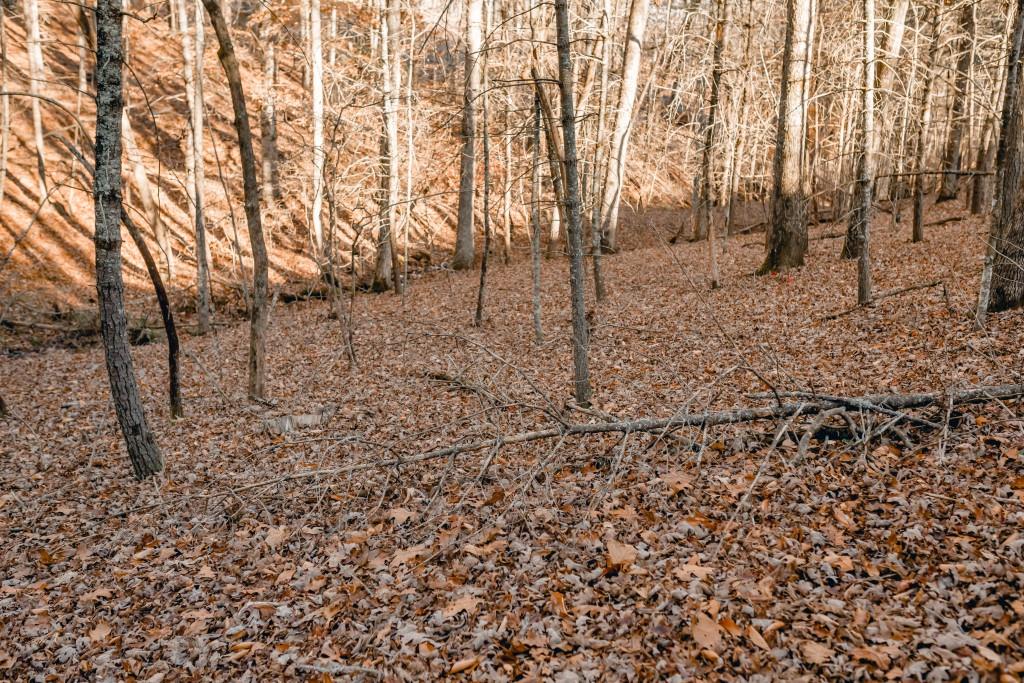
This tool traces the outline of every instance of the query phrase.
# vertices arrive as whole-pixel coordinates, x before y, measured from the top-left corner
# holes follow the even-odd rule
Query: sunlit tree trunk
[[[377,254],[373,287],[377,291],[383,291],[393,286],[397,294],[402,290],[401,273],[398,265],[397,224],[400,182],[398,121],[401,90],[400,27],[400,0],[386,0],[380,18],[382,81],[382,118],[383,128],[381,140],[381,185],[378,202],[379,227],[377,245]]]
[[[483,0],[467,0],[465,63],[465,79],[462,128],[461,132],[462,148],[460,159],[460,176],[456,242],[452,268],[465,269],[471,267],[475,258],[474,235],[474,216],[476,112],[476,102],[481,86],[481,28],[483,8]]]
[[[531,177],[531,199],[530,203],[532,299],[532,309],[535,341],[539,344],[543,342],[543,336],[541,312],[541,223],[540,215],[541,173],[540,149],[541,145],[541,107],[539,94],[534,93]]]
[[[28,54],[30,103],[32,114],[34,143],[36,148],[36,155],[40,201],[48,195],[47,189],[44,140],[41,107],[41,102],[39,98],[44,77],[44,64],[41,45],[38,0],[25,0],[24,7],[26,30],[26,46]]]
[[[807,246],[807,219],[802,170],[803,150],[806,136],[807,106],[806,96],[807,74],[809,70],[810,40],[813,28],[815,0],[786,0],[786,30],[773,171],[773,186],[771,202],[771,217],[767,239],[767,255],[757,274],[763,274],[803,265]]]
[[[0,206],[2,206],[4,197],[7,172],[10,130],[10,103],[8,95],[4,94],[0,96]],[[8,81],[7,77],[8,61],[6,36],[5,11],[2,1],[0,1],[0,92],[6,93],[8,88]]]
[[[595,297],[598,302],[602,302],[606,296],[603,274],[601,264],[603,216],[602,211],[604,186],[602,181],[605,176],[608,159],[608,144],[606,138],[608,99],[609,95],[609,78],[611,67],[611,42],[610,38],[612,9],[610,0],[602,0],[602,25],[600,67],[601,73],[597,128],[593,170],[591,177],[591,196],[592,208],[591,231],[591,252]]]
[[[254,282],[251,308],[249,360],[248,365],[248,395],[255,399],[265,399],[266,365],[266,332],[268,320],[267,301],[268,279],[268,258],[263,234],[260,210],[260,199],[252,137],[242,83],[241,73],[228,28],[217,0],[201,0],[211,20],[219,45],[218,55],[228,81],[234,113],[234,121],[242,163],[244,203],[253,259]]]
[[[279,176],[279,158],[277,146],[276,79],[277,62],[275,39],[268,35],[264,49],[264,96],[261,112],[261,147],[262,191],[263,201],[266,206],[273,206],[281,196]]]
[[[95,171],[93,191],[95,212],[96,281],[105,356],[115,410],[136,478],[141,479],[157,474],[163,469],[163,459],[146,419],[131,359],[123,297],[124,287],[121,268],[121,131],[123,100],[122,83],[122,20],[120,0],[97,0],[95,13],[97,32]]]
[[[865,23],[863,33],[864,41],[862,71],[862,119],[859,145],[860,149],[859,172],[856,191],[857,205],[854,214],[857,224],[852,226],[857,250],[858,266],[858,305],[866,305],[871,299],[870,244],[870,231],[873,195],[875,134],[874,110],[875,52],[875,17],[874,0],[863,0],[863,7]]]
[[[161,215],[161,208],[154,194],[153,188],[149,181],[148,174],[138,147],[127,108],[122,108],[122,122],[125,151],[132,165],[134,181],[149,223],[152,228],[162,255],[163,254],[169,280],[173,279],[175,271],[175,259],[168,232]]]
[[[704,225],[707,233],[709,256],[709,280],[711,289],[717,289],[720,285],[716,236],[716,229],[711,220],[711,204],[714,193],[712,171],[712,167],[718,120],[723,68],[723,54],[725,46],[728,17],[728,0],[717,0],[714,46],[712,56],[710,86],[708,98],[707,116],[701,165],[699,211],[701,215],[700,223]]]
[[[311,0],[310,15],[310,36],[312,71],[311,79],[312,111],[312,149],[310,174],[311,186],[311,214],[312,236],[317,260],[320,260],[323,247],[322,213],[325,153],[324,144],[324,79],[320,0]]]
[[[606,167],[601,210],[603,247],[613,253],[617,248],[617,223],[628,150],[628,142],[633,120],[633,113],[638,84],[644,36],[648,14],[649,0],[632,0],[628,22],[616,119]]]

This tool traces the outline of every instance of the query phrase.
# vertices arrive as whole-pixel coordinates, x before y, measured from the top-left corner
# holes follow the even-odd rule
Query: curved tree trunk
[[[628,150],[628,142],[631,129],[641,61],[641,53],[648,14],[649,0],[632,0],[630,10],[623,61],[622,74],[615,125],[610,144],[609,155],[605,171],[605,180],[602,195],[602,245],[607,251],[614,252],[617,247],[617,223]]]
[[[480,65],[482,38],[481,31],[483,0],[467,0],[465,64],[465,80],[462,129],[462,150],[460,160],[460,178],[456,242],[452,268],[465,269],[472,267],[475,257],[474,234],[475,145],[476,100],[481,86],[481,72]]]
[[[254,284],[251,310],[248,373],[248,395],[256,399],[265,399],[266,364],[265,359],[267,318],[268,260],[261,223],[259,187],[256,174],[256,165],[251,132],[239,66],[230,36],[229,30],[217,0],[201,0],[211,20],[219,45],[218,55],[228,81],[234,113],[234,124],[238,139],[243,171],[244,204],[253,258]]]
[[[120,0],[97,0],[96,15],[97,33],[95,174],[94,179],[95,233],[97,291],[105,356],[115,409],[136,479],[143,479],[163,470],[163,459],[146,419],[131,359],[123,297],[120,226],[122,221],[121,170],[121,127],[123,103],[122,82],[122,20]]]
[[[810,38],[813,28],[815,0],[786,0],[786,34],[783,58],[783,74],[780,98],[773,169],[773,186],[766,258],[757,272],[761,275],[803,265],[808,242],[806,207],[802,170],[803,150],[806,136],[807,104],[806,92],[807,74],[809,70]]]

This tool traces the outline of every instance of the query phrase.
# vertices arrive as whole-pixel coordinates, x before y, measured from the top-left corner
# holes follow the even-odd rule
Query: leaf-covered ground
[[[815,230],[808,267],[779,277],[752,278],[763,252],[761,235],[736,236],[723,257],[724,288],[706,291],[704,245],[662,243],[674,225],[650,225],[644,247],[605,259],[612,295],[594,316],[591,359],[597,402],[589,413],[572,406],[566,264],[544,261],[544,344],[532,342],[528,265],[493,268],[484,327],[470,326],[477,274],[436,273],[414,281],[407,297],[359,295],[354,307],[356,367],[349,367],[341,326],[322,301],[277,307],[273,314],[269,363],[272,406],[252,405],[243,396],[247,329],[236,325],[205,338],[186,337],[183,376],[187,419],[171,423],[164,404],[164,349],[159,344],[135,348],[137,371],[169,468],[160,481],[133,483],[108,398],[101,349],[56,350],[1,360],[0,387],[13,413],[0,424],[0,676],[14,680],[250,680],[286,677],[406,680],[459,676],[477,680],[821,679],[1018,680],[1024,669],[1024,424],[1015,401],[915,413],[940,427],[885,427],[882,417],[852,413],[857,432],[882,435],[851,439],[837,420],[801,448],[812,418],[709,429],[545,440],[420,462],[393,463],[447,445],[547,427],[558,418],[577,422],[771,404],[764,391],[812,390],[830,394],[935,391],[1022,381],[1021,313],[995,315],[984,332],[973,329],[971,314],[980,266],[982,222],[975,220],[930,227],[926,244],[914,244],[885,224],[875,231],[875,290],[882,292],[942,280],[852,311],[856,265],[839,261],[835,225]]]

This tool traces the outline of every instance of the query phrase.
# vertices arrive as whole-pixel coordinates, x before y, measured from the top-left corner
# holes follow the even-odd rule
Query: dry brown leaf
[[[720,646],[722,641],[721,628],[717,622],[702,612],[697,612],[696,617],[691,629],[694,640],[703,648],[714,649]]]
[[[746,636],[753,644],[765,651],[770,651],[771,647],[758,630],[751,625],[749,625],[746,630]]]
[[[878,648],[868,647],[859,647],[852,650],[851,655],[856,659],[872,662],[881,669],[888,669],[891,659],[889,655]]]
[[[820,643],[812,641],[804,641],[799,645],[806,661],[815,664],[823,664],[830,660],[834,654],[832,649]]]
[[[391,561],[391,565],[398,566],[409,562],[427,554],[427,545],[420,544],[395,552]]]
[[[608,555],[608,562],[609,566],[617,568],[633,563],[637,556],[637,550],[631,545],[623,543],[610,538],[606,543]]]
[[[475,614],[482,599],[468,595],[464,595],[449,603],[442,611],[443,617],[448,618],[452,617],[464,611],[471,616]]]
[[[454,663],[448,673],[454,674],[466,672],[473,670],[480,664],[480,657],[473,657],[460,660]]]
[[[275,527],[269,529],[265,537],[265,542],[267,546],[273,549],[285,542],[288,538],[290,534],[290,528],[286,525]]]
[[[665,483],[669,490],[671,497],[689,488],[692,484],[693,480],[693,476],[683,472],[677,471],[660,476],[661,481]]]
[[[99,621],[89,632],[89,638],[92,643],[100,643],[106,641],[111,632],[112,628],[111,625],[104,621]]]
[[[567,607],[564,594],[557,591],[552,591],[550,598],[554,613],[559,616],[565,618],[570,618],[571,614]]]

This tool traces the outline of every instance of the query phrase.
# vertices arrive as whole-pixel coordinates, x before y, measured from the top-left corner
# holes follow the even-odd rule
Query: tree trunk
[[[379,228],[377,244],[377,254],[373,287],[374,291],[384,291],[393,286],[396,293],[400,293],[402,288],[401,273],[398,265],[397,226],[399,195],[399,137],[398,122],[401,88],[400,29],[400,0],[385,0],[380,22],[382,67],[382,92],[381,185],[378,202],[379,208]]]
[[[716,141],[715,135],[718,122],[719,107],[723,69],[723,56],[729,14],[727,0],[717,0],[717,13],[711,69],[710,88],[708,99],[708,108],[701,167],[700,184],[701,190],[699,211],[701,215],[700,223],[704,225],[707,233],[709,256],[709,277],[711,289],[717,289],[720,285],[715,228],[711,220],[711,204],[714,193],[712,174],[713,152]]]
[[[810,38],[813,29],[815,0],[786,0],[786,34],[783,58],[783,73],[779,107],[773,168],[772,214],[768,232],[767,252],[765,261],[757,271],[759,275],[803,265],[807,246],[807,230],[806,199],[802,180],[803,150],[806,136],[807,102],[805,90],[809,68]]]
[[[4,94],[0,96],[0,206],[2,206],[5,192],[9,146],[10,128],[10,104],[8,95]],[[1,0],[0,2],[0,92],[7,93],[7,74],[8,62],[5,19],[5,9]]]
[[[120,0],[97,0],[95,13],[97,30],[95,174],[94,178],[95,236],[97,290],[104,350],[115,410],[136,478],[143,479],[163,470],[163,459],[146,419],[131,359],[123,297],[124,289],[121,267],[121,130],[123,102],[122,85],[122,17]]]
[[[602,210],[604,187],[601,182],[608,162],[608,144],[606,140],[607,114],[609,90],[609,76],[611,68],[611,42],[610,38],[612,10],[610,0],[603,0],[602,11],[602,25],[600,67],[601,71],[600,92],[598,107],[598,120],[594,154],[594,164],[591,181],[592,218],[591,223],[591,252],[595,298],[598,303],[604,301],[606,294],[601,264],[603,215]]]
[[[875,134],[874,112],[875,48],[875,15],[874,0],[863,0],[865,25],[863,35],[864,41],[862,71],[862,116],[859,167],[860,171],[857,183],[857,206],[854,212],[856,224],[851,226],[858,260],[858,305],[865,305],[871,301],[870,242],[870,232],[873,194]]]
[[[532,286],[532,309],[535,341],[539,344],[543,342],[543,336],[541,312],[541,237],[540,204],[541,183],[540,160],[541,134],[541,106],[539,93],[535,92],[534,99],[534,111],[532,148],[531,185],[531,264]]]
[[[561,117],[564,146],[565,213],[568,251],[570,260],[570,282],[573,356],[574,364],[574,393],[577,404],[588,407],[591,397],[588,360],[589,334],[585,308],[585,273],[583,260],[580,192],[574,108],[574,83],[572,58],[570,50],[571,42],[567,0],[555,0]],[[634,0],[634,4],[640,3],[646,7],[646,0]],[[642,37],[642,26],[637,38]]]
[[[34,143],[36,150],[39,196],[41,202],[48,194],[46,177],[45,154],[41,108],[41,101],[39,97],[44,77],[44,65],[42,52],[39,19],[38,0],[25,0],[24,6],[26,29],[26,44],[28,55],[30,103],[32,112]]]
[[[202,0],[211,20],[219,45],[218,55],[228,81],[234,113],[234,123],[238,139],[243,173],[244,204],[253,258],[254,281],[251,311],[250,338],[248,369],[248,395],[256,399],[264,399],[266,375],[265,358],[267,318],[268,260],[262,228],[259,199],[259,188],[256,173],[256,165],[251,132],[239,66],[233,47],[228,28],[217,0]]]
[[[959,187],[959,174],[961,167],[963,134],[965,123],[965,111],[975,29],[974,3],[968,1],[961,10],[960,27],[961,37],[956,72],[949,130],[942,162],[943,175],[937,203],[957,198]]]
[[[310,17],[312,74],[311,79],[312,109],[312,160],[310,172],[311,186],[311,220],[315,257],[318,262],[322,259],[323,243],[322,212],[325,155],[324,140],[324,79],[321,22],[321,0],[311,0]]]
[[[263,201],[266,206],[273,206],[281,197],[279,174],[279,156],[277,146],[276,85],[276,64],[275,39],[268,36],[264,50],[264,97],[261,112],[261,147],[262,191]]]
[[[927,178],[924,172],[927,155],[927,136],[931,121],[931,96],[935,75],[935,62],[939,45],[939,12],[932,10],[930,43],[925,70],[921,107],[921,116],[916,136],[913,184],[913,199],[912,242],[920,242],[924,240],[923,222]]]
[[[1024,33],[1024,0],[1018,0],[1009,53],[998,148],[996,155],[996,176],[999,180],[999,189],[990,229],[977,310],[977,323],[983,324],[988,313],[1019,307],[1024,303],[1024,204],[1021,200],[1022,184],[1024,180],[1024,104],[1020,95],[1020,89],[1024,83],[1024,71],[1020,63]]]
[[[991,209],[992,201],[992,177],[986,174],[991,172],[995,160],[997,143],[996,142],[995,119],[994,115],[986,118],[985,126],[983,130],[981,143],[978,148],[975,166],[978,173],[972,180],[972,186],[970,212],[975,215],[985,213]]]
[[[195,3],[196,39],[194,43],[189,27],[190,0],[177,0],[178,23],[182,40],[183,72],[186,96],[190,112],[190,133],[186,141],[186,190],[194,209],[195,249],[197,268],[197,293],[196,302],[198,334],[203,335],[210,331],[210,279],[208,269],[208,253],[205,230],[203,181],[205,174],[203,159],[203,124],[202,56],[204,45],[201,7]]]
[[[467,0],[465,64],[465,80],[461,137],[462,149],[460,160],[460,179],[456,242],[452,268],[465,269],[472,267],[475,257],[474,236],[475,143],[475,114],[476,102],[481,86],[481,28],[483,8],[483,0]]]
[[[605,173],[605,178],[602,196],[602,240],[604,249],[613,253],[617,248],[617,230],[618,216],[628,151],[628,141],[632,123],[641,62],[643,40],[648,16],[649,0],[632,0],[630,9],[623,60],[622,75],[614,130],[612,135]]]

